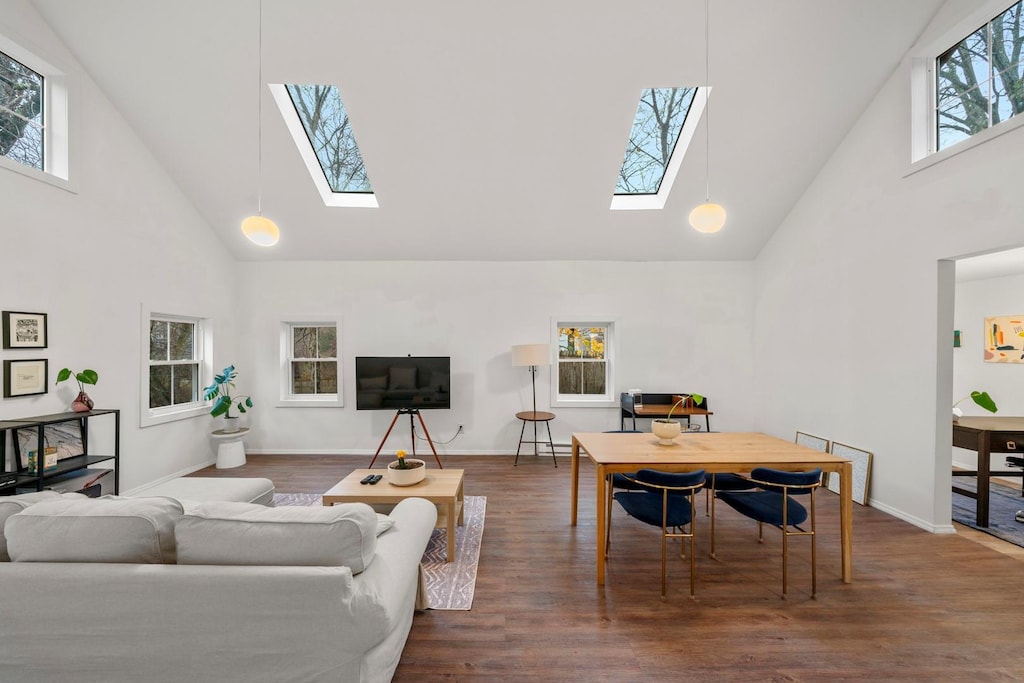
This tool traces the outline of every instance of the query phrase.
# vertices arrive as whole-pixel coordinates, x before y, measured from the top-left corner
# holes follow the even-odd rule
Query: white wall
[[[950,499],[952,368],[953,285],[951,265],[938,260],[1020,243],[1020,198],[1024,131],[1020,128],[908,176],[910,153],[910,64],[900,65],[757,259],[755,359],[757,396],[762,407],[758,427],[786,438],[799,428],[874,452],[870,502],[924,528],[950,531]],[[926,41],[944,32],[943,26],[932,26],[921,40]]]
[[[451,355],[453,404],[451,411],[423,411],[432,438],[447,441],[461,424],[465,432],[440,453],[510,453],[516,448],[521,424],[513,415],[532,406],[529,370],[511,366],[511,345],[550,341],[554,318],[613,319],[616,325],[616,392],[637,386],[648,391],[695,391],[709,396],[713,430],[749,430],[756,408],[751,398],[752,362],[752,263],[504,263],[422,262],[333,263],[240,263],[247,356],[240,368],[242,387],[251,390],[258,405],[251,417],[250,451],[283,452],[374,453],[394,414],[389,411],[355,411],[353,357],[363,355]],[[281,320],[318,319],[335,315],[342,316],[341,349],[345,406],[341,408],[274,408],[278,395],[278,327]],[[554,408],[557,418],[551,425],[556,442],[569,442],[572,431],[596,431],[619,428],[619,408]],[[538,410],[550,406],[550,368],[538,371]],[[402,418],[385,448],[409,448],[408,423]]]
[[[139,430],[140,306],[144,300],[172,313],[206,312],[218,320],[217,355],[234,344],[231,314],[233,261],[189,203],[145,149],[128,126],[27,2],[6,1],[0,21],[0,32],[68,72],[71,90],[73,193],[0,167],[0,309],[48,313],[50,345],[45,349],[0,351],[2,359],[48,358],[51,385],[44,396],[0,399],[0,418],[9,419],[66,411],[78,390],[73,380],[54,387],[55,373],[63,367],[96,369],[100,382],[88,390],[99,408],[121,408],[122,491],[174,473],[195,469],[213,460],[208,417]]]
[[[970,281],[957,284],[954,317],[955,328],[962,331],[962,346],[953,350],[953,401],[969,395],[974,390],[987,391],[996,403],[999,415],[1024,415],[1024,364],[988,363],[983,361],[984,341],[984,317],[1024,314],[1024,274]],[[953,464],[971,469],[975,467],[976,457],[973,451],[953,448]],[[965,415],[990,415],[969,399],[958,405]],[[1005,469],[1005,454],[993,454],[990,462],[994,469]],[[1013,481],[1019,485],[1020,478]]]

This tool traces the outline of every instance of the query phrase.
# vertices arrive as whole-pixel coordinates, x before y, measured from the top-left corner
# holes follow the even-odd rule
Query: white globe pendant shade
[[[719,231],[723,226],[726,220],[726,210],[720,205],[712,203],[704,203],[694,208],[689,215],[689,222],[692,227],[698,231],[704,233],[714,233]]]
[[[241,227],[242,232],[250,241],[259,246],[269,247],[275,245],[279,239],[279,230],[276,224],[271,220],[260,215],[255,215],[247,218],[242,222]]]

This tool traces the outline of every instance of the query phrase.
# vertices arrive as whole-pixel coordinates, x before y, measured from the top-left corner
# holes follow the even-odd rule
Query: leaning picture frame
[[[48,348],[47,314],[26,312],[2,311],[3,349],[31,348]]]
[[[4,360],[3,364],[4,372],[4,398],[44,394],[48,392],[48,361],[44,359],[33,359],[31,360]]]

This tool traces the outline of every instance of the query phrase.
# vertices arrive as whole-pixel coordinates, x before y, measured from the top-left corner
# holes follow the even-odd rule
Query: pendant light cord
[[[258,120],[258,215],[262,216],[262,108],[261,104],[262,100],[262,28],[263,24],[262,19],[262,0],[259,0],[258,6],[259,10],[258,23],[258,79],[257,96]]]
[[[710,145],[709,141],[710,137],[710,58],[709,31],[709,4],[710,0],[705,0],[705,36],[706,58],[705,65],[706,69],[705,86],[705,104],[706,114],[705,121],[706,143],[706,203],[710,203]]]

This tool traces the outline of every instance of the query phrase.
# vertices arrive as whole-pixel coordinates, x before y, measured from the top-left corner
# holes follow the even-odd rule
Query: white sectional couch
[[[405,499],[385,518],[361,504],[323,508],[273,508],[245,503],[206,502],[187,512],[171,498],[85,499],[75,496],[32,494],[37,500],[0,499],[0,520],[11,561],[0,562],[0,680],[97,682],[253,682],[320,681],[372,683],[390,681],[407,638],[420,585],[419,562],[436,520],[436,506],[422,499]]]

